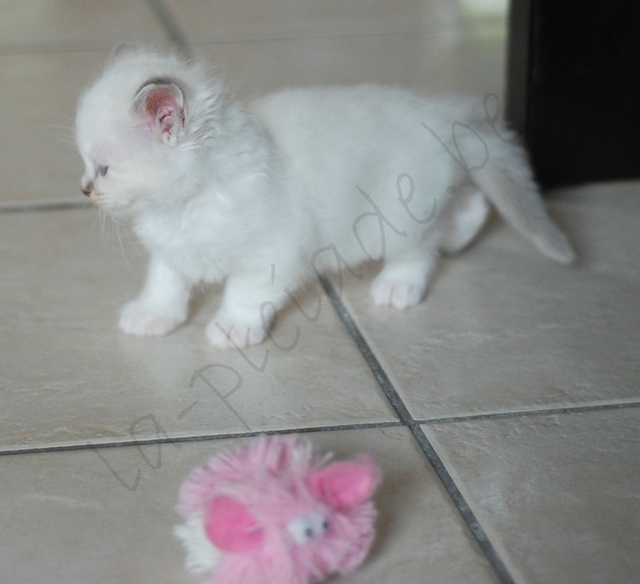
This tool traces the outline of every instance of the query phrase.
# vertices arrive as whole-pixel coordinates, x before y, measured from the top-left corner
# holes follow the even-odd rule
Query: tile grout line
[[[572,415],[570,414],[584,413],[607,410],[615,410],[640,408],[640,402],[634,401],[628,402],[603,404],[581,405],[552,408],[546,408],[527,410],[517,410],[510,412],[500,412],[473,414],[430,419],[416,420],[418,424],[433,425],[455,423],[461,423],[469,421],[474,421],[498,419],[511,418],[523,418],[531,416],[538,416],[564,414]]]
[[[401,36],[448,35],[458,32],[453,29],[445,29],[413,28],[411,29],[395,29],[360,32],[330,32],[323,34],[312,34],[302,33],[286,35],[276,34],[253,35],[233,38],[215,37],[205,40],[197,40],[190,44],[196,46],[203,46],[215,44],[227,44],[273,42],[301,41],[312,40],[328,40],[361,38],[384,37]],[[503,27],[496,24],[470,29],[470,32],[485,32],[502,31]]]
[[[24,213],[44,211],[49,211],[81,209],[89,209],[94,207],[94,204],[87,200],[81,200],[75,201],[62,201],[23,203],[14,203],[0,204],[0,215],[19,213]]]
[[[414,36],[452,34],[453,31],[421,30],[416,29],[411,30],[395,31],[358,32],[318,34],[276,35],[252,36],[233,38],[219,38],[216,40],[202,40],[193,42],[193,46],[205,46],[215,44],[261,43],[272,42],[307,41],[372,38],[413,35]]]
[[[497,576],[502,584],[515,584],[515,581],[493,545],[450,474],[442,460],[420,426],[420,422],[414,420],[405,404],[401,398],[350,314],[328,280],[321,277],[320,282],[331,301],[339,317],[348,331],[379,384],[383,392],[403,424],[409,429],[443,485]]]
[[[190,50],[185,36],[171,10],[163,0],[146,0],[147,3],[154,12],[170,39],[186,57],[190,57]]]
[[[252,438],[261,435],[272,435],[316,433],[398,427],[403,426],[402,422],[379,422],[336,425],[272,430],[216,434],[202,434],[194,436],[158,438],[124,439],[101,443],[93,443],[89,441],[82,444],[72,444],[56,446],[47,446],[17,449],[0,451],[0,457],[22,455],[95,450],[153,445],[165,445],[198,442],[213,442],[232,439]]]
[[[146,0],[172,41],[183,49],[187,49],[189,45],[201,46],[215,44],[320,40],[408,35],[438,35],[455,34],[457,30],[437,28],[384,29],[371,32],[331,32],[324,34],[315,34],[301,33],[290,35],[277,34],[273,35],[265,34],[260,36],[252,35],[244,37],[231,38],[215,36],[205,40],[198,40],[192,43],[188,43],[171,11],[165,4],[163,0]],[[0,56],[35,55],[43,53],[52,54],[75,52],[88,52],[109,51],[113,49],[113,42],[83,42],[76,44],[65,42],[53,42],[35,43],[31,42],[19,43],[13,43],[0,44]],[[497,21],[480,26],[465,29],[461,32],[482,33],[486,32],[503,31],[503,25]]]

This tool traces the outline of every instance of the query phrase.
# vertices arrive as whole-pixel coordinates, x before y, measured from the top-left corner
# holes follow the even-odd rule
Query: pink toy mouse
[[[281,436],[260,436],[239,449],[214,456],[206,466],[195,469],[182,486],[177,509],[186,522],[175,528],[175,533],[181,540],[187,552],[186,565],[192,571],[212,574],[207,584],[314,584],[332,575],[350,572],[363,562],[373,542],[376,513],[371,498],[381,478],[380,470],[368,457],[328,465],[313,455],[310,443],[295,435]]]

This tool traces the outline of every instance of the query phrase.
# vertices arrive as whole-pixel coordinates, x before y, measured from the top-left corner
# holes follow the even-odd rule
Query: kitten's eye
[[[105,176],[107,174],[109,167],[105,165],[98,167],[98,171],[101,176]]]

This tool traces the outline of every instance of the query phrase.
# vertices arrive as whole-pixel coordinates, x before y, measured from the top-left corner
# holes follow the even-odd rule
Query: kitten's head
[[[76,142],[86,168],[81,181],[82,191],[96,204],[110,211],[127,211],[153,202],[160,204],[184,192],[199,158],[195,152],[206,131],[202,120],[215,115],[216,87],[209,83],[204,70],[173,55],[165,55],[133,48],[127,48],[116,52],[100,77],[89,88],[81,98],[76,115]]]

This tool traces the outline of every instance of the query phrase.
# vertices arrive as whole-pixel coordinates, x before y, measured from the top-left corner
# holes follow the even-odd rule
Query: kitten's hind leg
[[[387,260],[382,270],[371,284],[370,291],[373,301],[379,306],[391,306],[401,309],[417,305],[423,298],[426,292],[430,274],[436,262],[437,253],[424,251],[422,257],[400,258]]]
[[[141,336],[155,336],[167,334],[176,328],[186,320],[188,313],[188,305],[191,288],[191,284],[180,274],[158,257],[152,256],[149,266],[146,283],[139,297],[123,307],[119,323],[120,328],[126,333]]]
[[[483,193],[476,188],[467,188],[459,190],[454,193],[446,209],[440,219],[441,223],[441,229],[440,250],[446,254],[454,254],[464,249],[475,237],[482,227],[489,213],[490,207]]]

